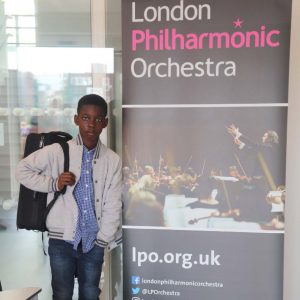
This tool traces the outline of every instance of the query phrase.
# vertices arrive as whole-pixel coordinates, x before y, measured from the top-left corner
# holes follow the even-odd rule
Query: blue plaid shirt
[[[83,147],[82,165],[80,178],[74,189],[74,194],[78,207],[78,218],[74,241],[73,244],[75,250],[77,249],[80,242],[82,242],[82,249],[83,253],[87,253],[93,248],[97,235],[99,228],[97,222],[95,211],[94,196],[93,182],[92,165],[95,149],[89,150],[84,146]]]

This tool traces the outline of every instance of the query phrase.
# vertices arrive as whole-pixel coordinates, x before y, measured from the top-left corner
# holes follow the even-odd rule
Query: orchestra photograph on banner
[[[123,137],[123,177],[124,225],[133,226],[154,226],[182,228],[220,229],[236,231],[284,230],[285,178],[286,126],[287,107],[250,107],[203,107],[179,109],[175,108],[135,108],[125,109],[123,116],[124,120]]]

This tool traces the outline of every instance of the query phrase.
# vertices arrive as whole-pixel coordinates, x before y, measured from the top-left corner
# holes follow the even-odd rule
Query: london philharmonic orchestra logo
[[[281,32],[278,28],[274,28],[261,24],[245,31],[242,29],[245,22],[241,17],[227,21],[231,26],[229,30],[194,32],[183,32],[172,24],[176,25],[180,22],[196,21],[201,22],[210,22],[214,20],[213,7],[209,4],[192,4],[186,5],[184,0],[181,0],[173,6],[147,6],[142,12],[137,9],[137,3],[132,1],[131,8],[131,20],[135,25],[153,23],[163,23],[163,28],[156,29],[150,28],[134,28],[131,32],[131,48],[132,54],[139,51],[152,52],[161,52],[165,51],[172,52],[181,50],[185,51],[211,49],[217,49],[276,48],[280,46],[280,36]],[[135,57],[131,63],[131,73],[135,78],[150,77],[186,77],[219,76],[223,75],[228,77],[237,75],[237,67],[236,62],[232,60],[224,61],[225,60],[217,61],[210,57],[205,60],[194,62],[190,61],[178,62],[170,57],[160,62],[148,62],[144,57]],[[202,27],[195,26],[195,31]],[[166,26],[169,21],[172,26]]]

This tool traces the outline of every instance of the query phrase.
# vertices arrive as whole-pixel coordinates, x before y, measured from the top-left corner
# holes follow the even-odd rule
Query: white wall
[[[300,294],[300,212],[300,151],[300,65],[300,1],[298,0],[293,0],[292,24],[291,43],[290,66],[289,91],[288,127],[287,156],[287,184],[286,221],[284,272],[284,300],[300,300]]]

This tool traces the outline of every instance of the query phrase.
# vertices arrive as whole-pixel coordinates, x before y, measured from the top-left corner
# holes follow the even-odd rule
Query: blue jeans
[[[79,300],[98,300],[101,291],[99,287],[104,254],[104,248],[95,245],[92,250],[87,253],[82,253],[82,249],[80,245],[77,250],[77,251],[73,249],[73,245],[62,240],[54,239],[49,239],[49,248],[48,252],[50,257],[50,263],[52,275],[53,300],[72,300],[74,285],[74,281],[75,275],[77,275],[79,288]]]

